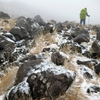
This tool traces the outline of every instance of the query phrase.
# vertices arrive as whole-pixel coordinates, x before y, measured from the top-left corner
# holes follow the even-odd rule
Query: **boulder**
[[[2,35],[7,37],[14,41],[16,41],[16,39],[13,34],[12,34],[8,32],[4,33]]]
[[[31,30],[31,24],[30,23],[31,19],[30,21],[26,18],[22,16],[23,17],[20,17],[17,19],[15,27],[24,27],[30,34]]]
[[[15,44],[15,42],[9,38],[5,36],[0,36],[0,49],[4,49],[4,46],[11,43],[11,44]]]
[[[77,44],[81,44],[83,42],[89,42],[90,41],[90,37],[86,34],[81,34],[77,36],[73,39],[73,41],[79,43]]]
[[[17,41],[21,39],[23,37],[21,31],[20,27],[13,27],[10,31],[11,34],[13,34]]]
[[[22,82],[16,86],[12,87],[10,91],[6,96],[5,99],[8,100],[32,100],[31,91],[30,93],[30,88],[27,82],[24,81]]]
[[[96,39],[100,41],[100,26],[95,26],[91,29],[95,31],[97,35],[96,34]]]
[[[7,97],[6,95],[7,100],[17,100],[16,97],[20,100],[27,100],[28,97],[28,100],[40,100],[42,98],[46,98],[46,100],[50,99],[51,100],[55,100],[60,96],[64,94],[69,88],[73,82],[76,76],[76,74],[72,71],[68,70],[63,67],[55,67],[54,64],[50,65],[51,64],[47,62],[43,62],[40,58],[38,58],[33,55],[26,59],[28,59],[28,60],[22,63],[20,68],[19,69],[17,73],[15,82],[15,86],[12,87],[8,92]]]
[[[44,27],[44,32],[47,33],[53,33],[54,29],[54,27],[51,23],[47,23]]]
[[[8,14],[1,11],[0,12],[0,18],[8,18],[9,20],[10,16]]]
[[[1,65],[4,61],[3,52],[3,50],[0,50],[0,63]]]
[[[95,53],[95,57],[97,55],[99,58],[100,56],[100,41],[99,40],[95,40],[92,45],[91,47],[93,50],[94,51],[91,53]]]
[[[15,85],[16,85],[23,81],[24,79],[27,75],[30,70],[35,69],[37,68],[35,66],[41,63],[43,61],[40,59],[36,59],[34,56],[31,60],[28,59],[31,57],[29,57],[26,59],[30,61],[26,62],[25,63],[25,59],[23,59],[23,61],[18,71],[16,76]]]
[[[100,74],[100,62],[98,65],[97,63],[94,67],[94,70],[96,74]]]
[[[5,61],[12,62],[16,60],[17,59],[17,55],[16,57],[13,53],[15,49],[15,45],[11,43],[7,44],[4,46],[3,54]]]
[[[83,28],[82,29],[78,27],[76,27],[74,32],[72,33],[71,34],[72,37],[74,38],[79,35],[82,34],[87,34],[85,35],[89,36],[89,34],[88,30],[87,30]]]
[[[57,22],[56,27],[57,32],[62,32],[63,28],[62,23],[58,23]]]
[[[49,99],[52,100],[56,100],[59,96],[64,94],[68,89],[72,83],[75,77],[75,75],[74,73],[72,78],[70,71],[69,74],[66,70],[66,73],[57,74],[53,72],[54,69],[50,69],[50,67],[48,70],[40,72],[36,74],[34,74],[34,73],[29,76],[27,81],[29,84],[32,94],[33,100],[36,99],[40,100],[40,98],[47,98],[47,100]],[[60,70],[59,68],[58,70],[56,69],[55,69],[56,71]]]
[[[58,52],[53,52],[51,56],[51,58],[52,62],[56,64],[57,65],[64,65],[65,58]]]
[[[36,22],[41,26],[45,26],[46,24],[46,22],[42,19],[40,15],[38,15],[34,17],[34,21]]]
[[[10,31],[10,33],[14,35],[17,41],[20,40],[30,38],[29,33],[27,31],[24,27],[13,27]]]

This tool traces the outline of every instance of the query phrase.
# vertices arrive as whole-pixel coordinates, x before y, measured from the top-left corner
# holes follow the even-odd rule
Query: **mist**
[[[12,2],[15,3],[16,6],[10,6],[10,9],[12,9],[12,11],[14,14],[22,15],[30,17],[35,17],[33,16],[39,15],[43,18],[47,20],[49,20],[54,19],[54,20],[63,22],[67,20],[70,21],[75,21],[79,23],[80,19],[79,17],[80,11],[81,9],[86,7],[87,8],[87,12],[91,16],[86,18],[86,24],[100,24],[100,0],[0,0],[0,2],[4,2],[8,3]],[[13,7],[17,7],[16,8],[20,13],[18,14],[18,12],[17,11],[13,11],[14,10],[16,9]],[[21,4],[21,8],[19,7]],[[4,10],[4,7],[3,8]],[[8,9],[7,10],[8,12]]]

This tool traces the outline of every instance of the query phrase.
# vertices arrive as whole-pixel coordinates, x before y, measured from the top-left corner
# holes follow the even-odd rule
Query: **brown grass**
[[[2,81],[0,83],[0,95],[4,94],[10,87],[11,89],[11,85],[12,87],[15,79],[15,78],[18,68],[17,67],[13,67],[11,70],[6,73],[3,74],[6,74],[2,77]]]
[[[0,22],[0,27],[7,31],[11,31],[9,30],[12,29],[15,25],[16,19],[1,19]],[[10,23],[5,23],[4,20],[6,20]]]
[[[36,43],[35,47],[33,47],[30,51],[31,54],[36,54],[40,53],[43,49],[43,48],[48,47],[46,46],[54,42],[55,40],[54,39],[54,35],[49,34],[43,35],[42,33],[39,37],[35,37],[35,43]]]

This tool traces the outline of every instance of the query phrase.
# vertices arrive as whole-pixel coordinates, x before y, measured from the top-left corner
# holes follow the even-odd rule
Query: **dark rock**
[[[91,58],[96,59],[98,58],[98,54],[93,52],[91,54]]]
[[[26,77],[28,73],[31,69],[36,69],[36,67],[34,67],[42,62],[42,60],[40,59],[35,59],[35,60],[24,62],[23,62],[16,75],[15,85],[16,85],[21,82],[23,81],[24,77]]]
[[[0,12],[0,18],[8,18],[9,20],[10,16],[8,14],[1,11]]]
[[[32,20],[28,21],[30,20],[26,20],[28,19],[24,17],[19,17],[16,22],[15,28],[16,27],[22,27],[26,29],[28,33],[29,32],[30,34],[31,30],[31,26],[30,21]]]
[[[2,35],[9,38],[14,41],[16,41],[15,37],[10,33],[7,32],[3,34]]]
[[[82,34],[87,34],[85,35],[89,36],[89,34],[88,30],[84,29],[85,28],[81,29],[78,27],[77,28],[76,26],[75,31],[70,35],[74,38],[79,35]]]
[[[19,98],[18,100],[19,100],[23,100],[24,97],[24,100],[27,100],[28,97],[29,98],[33,98],[31,99],[33,100],[38,99],[36,100],[40,100],[42,98],[47,98],[47,100],[49,99],[54,100],[55,100],[61,95],[65,93],[71,85],[74,80],[76,76],[77,75],[73,72],[65,69],[66,68],[60,67],[51,67],[47,64],[49,63],[41,63],[42,61],[38,56],[37,59],[34,55],[31,57],[29,57],[27,62],[23,62],[19,68],[19,69],[16,76],[15,85],[8,93],[10,93],[7,96],[8,99],[6,100],[16,100],[18,99],[15,99],[15,96]],[[26,87],[29,92],[25,91],[25,89]],[[25,84],[27,83],[28,81],[28,83],[26,86]],[[27,82],[26,81],[25,79],[27,79]],[[30,99],[28,99],[28,100],[32,100]],[[37,65],[39,66],[36,66]],[[47,67],[48,66],[50,67]]]
[[[68,39],[72,39],[72,36],[68,33],[67,32],[62,35],[64,37],[68,37]]]
[[[94,70],[96,74],[100,74],[100,63],[94,66]]]
[[[84,77],[89,79],[93,79],[93,74],[91,73],[91,69],[90,69],[86,67],[82,67],[81,69],[80,67],[80,70]]]
[[[53,33],[54,29],[52,28],[54,28],[52,24],[50,23],[46,23],[46,25],[44,27],[43,33],[45,34],[49,33]]]
[[[20,27],[13,27],[10,31],[10,33],[14,35],[17,41],[22,39],[23,35],[22,35]]]
[[[57,32],[62,32],[63,28],[62,23],[58,23],[57,22],[56,27]]]
[[[14,61],[17,59],[17,56],[13,55],[13,52],[15,48],[15,45],[11,43],[8,44],[7,43],[4,47],[3,55],[5,59],[5,61],[13,62]]]
[[[50,51],[50,48],[43,48],[42,52]]]
[[[4,46],[11,43],[11,44],[15,44],[15,42],[9,38],[4,36],[0,36],[0,49],[4,49]]]
[[[95,86],[91,86],[87,89],[87,93],[96,93],[100,92],[100,87],[98,86],[93,85]]]
[[[34,23],[34,19],[32,19],[28,17],[27,19],[26,17],[27,22],[31,25]]]
[[[10,34],[11,32],[15,37],[17,41],[22,39],[26,39],[29,38],[29,34],[25,28],[23,27],[14,27],[10,30]]]
[[[85,51],[81,54],[88,58],[91,58],[91,53],[89,51]]]
[[[6,44],[4,47],[4,52],[11,52],[11,54],[14,50],[15,49],[15,45],[13,43],[8,43],[10,44]]]
[[[34,21],[36,22],[41,26],[45,26],[46,24],[46,22],[42,19],[40,15],[38,15],[34,17]]]
[[[56,64],[57,65],[64,65],[65,58],[58,52],[54,52],[53,54],[52,52],[51,58],[52,62]]]
[[[67,27],[67,29],[70,29],[71,28],[71,24],[67,21],[66,20],[63,24],[62,22],[63,26],[63,27]]]
[[[99,58],[100,56],[100,41],[96,40],[95,40],[92,45],[93,53],[95,53]]]
[[[79,64],[81,64],[86,66],[90,68],[92,68],[90,67],[97,64],[97,61],[96,60],[92,60],[84,61],[77,60],[77,64],[81,65]]]
[[[32,94],[33,100],[36,99],[40,100],[40,98],[45,98],[45,97],[51,100],[55,100],[61,95],[65,93],[68,88],[69,88],[73,81],[75,77],[75,75],[74,73],[73,77],[69,75],[72,73],[68,72],[68,75],[66,71],[66,73],[57,74],[52,71],[52,69],[48,69],[47,71],[43,71],[36,74],[34,73],[29,76],[27,81],[29,84],[30,88],[32,92]]]
[[[24,39],[22,40],[17,41],[15,45],[17,46],[15,47],[20,47],[25,45],[25,40]]]
[[[73,41],[79,43],[77,44],[81,44],[83,42],[89,42],[90,38],[87,34],[81,34],[77,36],[73,39]]]
[[[89,72],[85,72],[84,75],[86,78],[93,79],[93,74],[92,76]]]
[[[97,35],[96,34],[96,39],[100,41],[100,27],[96,26],[95,26],[91,29],[95,31]]]
[[[1,65],[4,61],[3,52],[3,50],[0,50],[0,63]]]
[[[25,28],[21,27],[20,30],[21,28],[21,32],[23,36],[23,39],[28,38],[29,38],[29,34]]]
[[[10,91],[6,96],[6,100],[32,100],[32,98],[30,88],[27,82],[23,82],[19,84],[18,85],[11,88]]]

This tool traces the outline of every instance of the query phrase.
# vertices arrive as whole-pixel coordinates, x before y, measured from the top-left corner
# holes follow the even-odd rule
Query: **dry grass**
[[[15,25],[16,19],[1,19],[0,22],[0,28],[2,28],[7,31],[11,31],[9,30],[12,29]],[[5,20],[9,22],[7,24],[5,21]]]
[[[93,30],[89,33],[92,35],[96,35],[97,34],[95,30],[94,32]]]
[[[2,77],[2,81],[0,83],[0,95],[5,94],[3,93],[7,92],[8,89],[12,87],[10,86],[13,86],[15,78],[18,68],[17,67],[13,67],[10,71],[6,72],[4,76]]]
[[[40,53],[43,49],[43,48],[48,47],[46,46],[54,42],[55,40],[54,39],[54,35],[51,35],[50,33],[45,35],[42,34],[39,36],[35,38],[35,44],[36,42],[35,47],[33,47],[30,51],[31,54],[36,54]]]

